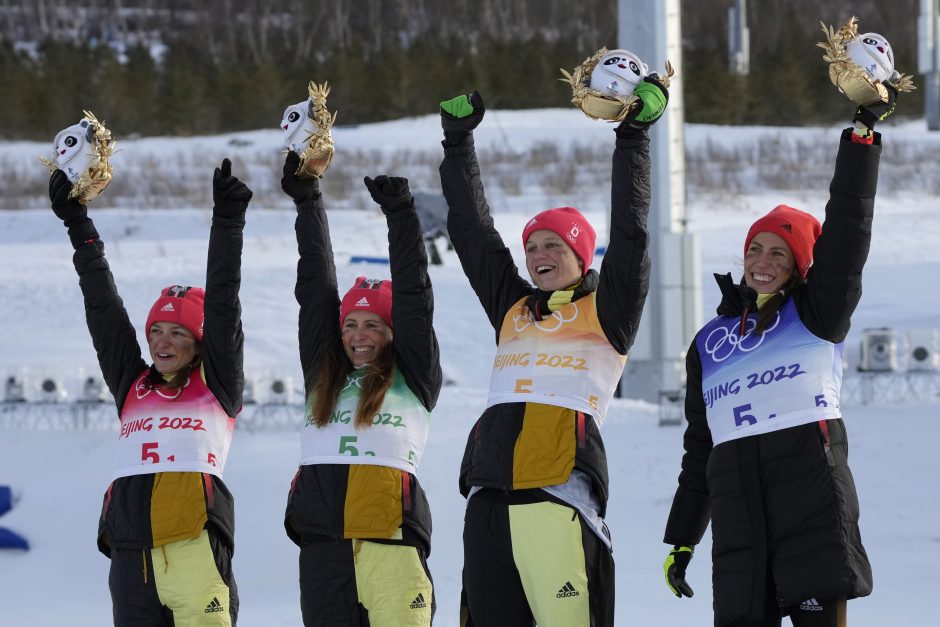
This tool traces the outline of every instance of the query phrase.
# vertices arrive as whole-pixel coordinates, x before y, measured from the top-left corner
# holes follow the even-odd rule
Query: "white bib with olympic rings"
[[[506,313],[500,332],[497,350],[493,365],[487,407],[502,403],[531,402],[567,408],[593,415],[599,427],[603,424],[607,408],[622,374],[626,361],[610,344],[600,325],[595,304],[595,294],[590,295],[565,305],[551,315],[539,321],[533,320],[526,305],[526,299],[521,299]]]

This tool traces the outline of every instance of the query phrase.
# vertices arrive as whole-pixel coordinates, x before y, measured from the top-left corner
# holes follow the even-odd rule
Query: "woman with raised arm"
[[[441,103],[445,158],[440,167],[442,186],[449,207],[448,230],[464,270],[495,331],[497,344],[486,408],[469,435],[460,473],[460,491],[468,500],[464,531],[464,598],[467,626],[613,626],[614,570],[609,535],[604,520],[608,495],[606,452],[599,432],[638,328],[649,285],[649,236],[646,228],[650,199],[649,125],[660,117],[667,103],[667,90],[654,78],[646,78],[636,87],[642,106],[615,129],[616,140],[612,165],[610,243],[599,272],[590,269],[595,249],[595,231],[581,213],[570,206],[550,209],[534,216],[522,230],[526,267],[534,287],[519,273],[494,224],[484,192],[472,132],[484,117],[484,103],[478,92]]]
[[[231,564],[234,542],[234,501],[221,478],[243,392],[241,311],[239,297],[242,233],[251,191],[231,173],[231,162],[226,158],[213,176],[213,213],[209,239],[205,289],[176,285],[165,288],[151,308],[145,325],[151,364],[146,364],[104,255],[104,245],[84,205],[70,197],[72,185],[60,169],[50,178],[50,197],[55,215],[63,220],[75,251],[73,259],[84,298],[86,319],[105,381],[115,400],[121,424],[117,447],[115,478],[104,496],[98,536],[98,548],[111,559],[109,580],[115,626],[228,626],[237,624],[238,597]]]
[[[685,574],[693,553],[711,519],[715,626],[779,626],[784,615],[797,627],[845,627],[847,599],[869,595],[872,587],[871,567],[860,538],[858,498],[847,460],[847,438],[840,405],[843,344],[861,294],[861,274],[868,255],[882,139],[872,128],[893,110],[897,91],[885,82],[890,102],[857,109],[854,127],[842,132],[823,225],[810,214],[785,205],[778,206],[752,224],[744,241],[744,277],[736,284],[730,274],[715,275],[722,295],[716,316],[697,333],[687,353],[685,454],[663,541],[673,546],[664,565],[667,586],[678,597],[693,595]]]
[[[300,257],[295,294],[300,305],[299,328],[300,355],[305,379],[306,419],[301,439],[301,464],[290,488],[285,518],[286,533],[300,548],[299,565],[302,615],[305,626],[392,627],[430,626],[435,606],[432,582],[426,561],[430,552],[431,518],[427,499],[415,475],[427,440],[430,417],[442,384],[437,340],[432,326],[433,298],[422,234],[406,178],[381,176],[365,179],[366,187],[387,218],[391,280],[359,279],[340,299],[327,220],[317,179],[297,177],[299,158],[292,150],[285,160],[282,188],[298,206],[295,227]]]

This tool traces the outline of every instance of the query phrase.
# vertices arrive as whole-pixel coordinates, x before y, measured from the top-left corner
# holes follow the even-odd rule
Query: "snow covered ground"
[[[106,559],[97,553],[94,541],[101,496],[111,476],[111,435],[100,430],[0,430],[0,484],[11,484],[23,497],[0,524],[29,537],[30,552],[0,552],[0,627],[97,626],[111,624]],[[934,614],[933,575],[940,558],[938,522],[940,469],[934,455],[940,420],[937,399],[845,407],[851,442],[850,461],[860,490],[862,535],[874,568],[875,593],[848,605],[852,627],[927,625]],[[696,552],[689,574],[694,599],[676,600],[663,584],[662,563],[668,549],[661,541],[681,456],[681,428],[658,427],[655,406],[625,399],[615,400],[603,432],[610,456],[610,516],[617,567],[617,625],[711,625],[709,535]],[[0,375],[60,376],[74,389],[79,373],[97,370],[67,239],[59,221],[46,209],[0,212]],[[452,252],[446,254],[443,266],[432,267],[437,308],[435,317],[445,375],[455,383],[443,389],[420,473],[435,516],[431,563],[438,603],[436,626],[457,625],[463,501],[456,489],[458,468],[467,432],[484,406],[494,335]],[[300,625],[296,550],[282,527],[284,501],[299,453],[297,430],[252,431],[238,430],[224,477],[237,500],[235,570],[241,598],[240,626]],[[940,208],[935,181],[901,192],[882,186],[863,298],[846,345],[854,366],[863,327],[891,326],[900,330],[940,327]],[[242,287],[247,374],[262,379],[273,374],[301,381],[297,357],[293,214],[280,202],[252,204],[246,229]],[[209,212],[205,207],[161,210],[122,208],[96,211],[91,208],[131,319],[140,327],[158,290],[170,282],[203,284]],[[814,188],[770,192],[752,189],[696,194],[689,198],[690,225],[702,240],[705,317],[711,316],[717,297],[710,273],[739,270],[742,240],[749,223],[781,201],[822,215],[826,184]],[[478,146],[497,148],[509,139],[517,149],[540,142],[558,142],[564,151],[568,138],[595,139],[608,155],[614,137],[607,126],[587,120],[577,110],[490,112],[478,135]],[[358,274],[381,276],[388,267],[348,263],[352,255],[381,255],[386,249],[384,220],[363,189],[356,189],[344,204],[363,211],[332,211],[330,217],[340,285],[346,288]],[[521,225],[535,211],[564,203],[582,207],[603,235],[607,187],[563,193],[530,183],[514,194],[488,184],[498,228],[521,261]],[[128,159],[146,145],[159,165],[170,167],[178,154],[191,153],[197,179],[208,188],[215,159],[230,153],[240,176],[239,161],[251,151],[277,152],[277,132],[242,133],[251,143],[232,145],[229,137],[125,141]],[[440,133],[434,116],[335,131],[340,163],[346,149],[390,151],[402,146],[433,145]],[[714,142],[750,151],[759,137],[779,136],[782,129],[689,126],[688,145],[704,149]],[[902,147],[940,141],[925,133],[923,121],[912,121],[886,129],[882,179]],[[0,144],[0,159],[31,167],[47,145],[20,143]],[[836,148],[838,128],[786,129],[786,136]],[[391,172],[423,181],[416,189],[435,191],[427,164],[402,164]],[[244,176],[254,188],[276,189],[275,172],[258,167]]]

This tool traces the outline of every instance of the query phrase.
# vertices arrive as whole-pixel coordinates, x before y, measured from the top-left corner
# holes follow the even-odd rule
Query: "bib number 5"
[[[745,425],[753,425],[757,423],[757,418],[754,416],[745,412],[750,411],[752,408],[751,404],[744,404],[739,406],[734,407],[732,411],[734,416],[735,426],[739,428]]]
[[[338,454],[348,454],[352,456],[359,456],[360,454],[358,448],[353,444],[356,444],[358,440],[358,436],[341,436],[340,438]],[[364,451],[363,455],[375,456],[375,452],[371,451]]]

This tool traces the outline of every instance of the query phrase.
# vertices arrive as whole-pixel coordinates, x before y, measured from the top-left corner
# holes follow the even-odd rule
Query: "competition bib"
[[[228,416],[200,376],[191,376],[182,389],[168,390],[149,387],[147,383],[148,372],[144,372],[136,381],[125,401],[121,415],[121,427],[116,454],[117,458],[115,478],[125,476],[163,472],[196,472],[213,474],[221,478],[234,431],[235,418]]]
[[[597,317],[595,293],[568,304],[539,322],[532,318],[523,298],[507,312],[500,330],[497,352],[493,363],[487,407],[503,403],[530,402],[563,407],[593,415],[599,427],[603,424],[607,409],[622,374],[626,361],[609,343]]]
[[[842,377],[842,360],[843,344],[834,344],[814,336],[800,321],[794,302],[790,298],[778,312],[763,334],[751,333],[757,322],[757,315],[748,318],[744,335],[740,337],[740,319],[732,317],[717,317],[710,322],[696,335],[696,345],[702,362],[702,393],[706,408],[706,414],[714,445],[730,440],[823,420],[841,417],[839,401]]]
[[[363,372],[355,371],[349,375],[328,424],[318,428],[312,418],[313,396],[309,394],[306,405],[306,421],[301,437],[301,465],[322,464],[363,464],[387,466],[411,473],[416,472],[427,441],[430,414],[407,385],[397,367],[393,373],[392,383],[386,393],[380,410],[372,419],[370,426],[357,429],[354,425]]]

